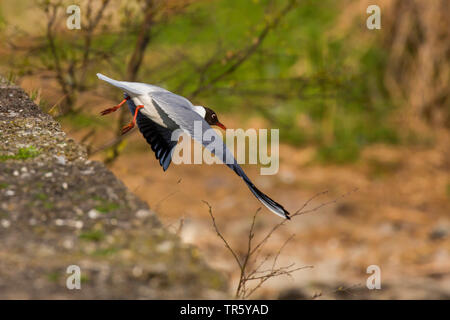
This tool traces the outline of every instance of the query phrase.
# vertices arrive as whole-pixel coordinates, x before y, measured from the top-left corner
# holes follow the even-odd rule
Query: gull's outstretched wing
[[[136,82],[132,82],[120,81],[112,79],[100,73],[97,73],[97,76],[99,79],[109,83],[110,84],[123,90],[126,94],[132,98],[137,97],[143,97],[147,98],[156,92],[161,92],[169,94],[175,99],[180,101],[187,107],[194,109],[194,107],[191,102],[187,99],[183,97],[173,93],[163,88],[153,85],[142,83]]]
[[[165,89],[156,86],[143,83],[135,82],[118,81],[110,78],[100,73],[97,73],[97,77],[101,80],[107,82],[112,85],[121,89],[131,96],[136,96],[143,95],[147,94],[151,92],[170,92]]]
[[[215,155],[220,160],[235,172],[239,176],[242,178],[256,198],[266,206],[270,210],[281,217],[289,219],[289,212],[283,208],[283,206],[273,200],[258,189],[256,187],[247,176],[235,159],[233,155],[226,146],[222,139],[199,114],[192,110],[191,105],[186,104],[184,100],[169,92],[155,92],[150,95],[154,106],[160,114],[165,116],[172,120],[181,129],[192,137]],[[194,123],[201,124],[201,136],[194,132]],[[212,129],[207,134],[211,137],[210,141],[203,141],[204,133],[210,129]]]
[[[172,155],[177,144],[177,141],[171,141],[172,134],[172,130],[163,127],[153,121],[144,115],[139,112],[138,113],[136,120],[137,125],[140,131],[150,146],[164,171],[166,171],[171,163]],[[130,99],[127,101],[130,112],[134,115],[136,109],[136,105],[134,104],[133,100]],[[125,98],[129,97],[125,93]]]

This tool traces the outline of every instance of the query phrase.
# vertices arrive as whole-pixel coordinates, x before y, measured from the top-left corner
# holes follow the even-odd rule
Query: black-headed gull
[[[117,110],[127,101],[130,110],[134,116],[133,121],[122,129],[122,133],[126,133],[137,124],[139,129],[153,150],[164,171],[169,167],[177,141],[172,139],[172,133],[178,129],[180,129],[202,144],[206,148],[244,180],[248,187],[258,200],[274,213],[289,220],[289,212],[281,205],[270,198],[258,189],[254,185],[237,162],[221,138],[210,126],[215,125],[227,129],[219,121],[216,113],[211,109],[201,106],[195,106],[188,100],[165,89],[152,85],[134,82],[117,81],[98,73],[97,77],[125,91],[125,98],[119,105],[102,111],[102,115],[108,114]],[[201,123],[202,135],[194,134],[194,124],[197,120]],[[203,141],[203,133],[211,129],[208,133],[211,140]],[[214,144],[208,143],[214,140]]]

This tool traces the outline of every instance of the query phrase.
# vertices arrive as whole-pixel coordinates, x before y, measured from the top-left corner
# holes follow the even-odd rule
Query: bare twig
[[[313,268],[313,266],[302,266],[304,267],[299,267],[294,269],[286,270],[281,270],[281,268],[270,273],[264,276],[259,278],[259,283],[247,293],[246,294],[243,298],[247,298],[249,297],[257,290],[268,280],[274,277],[285,275],[288,276],[292,276],[292,272],[293,273],[300,270],[306,269]],[[248,279],[251,280],[255,280],[253,279]]]
[[[246,282],[245,280],[246,276],[245,273],[248,262],[251,256],[251,254],[250,256],[252,240],[254,236],[254,229],[256,218],[261,209],[262,208],[258,208],[253,216],[252,222],[249,233],[248,240],[247,252],[244,258],[244,261],[241,266],[240,280],[236,291],[236,296],[237,298],[240,294],[241,290],[245,292],[245,286]]]
[[[247,247],[242,261],[236,252],[230,245],[219,229],[212,211],[211,205],[207,202],[203,201],[208,207],[210,216],[216,233],[222,241],[227,249],[233,256],[239,268],[239,281],[237,285],[235,296],[236,298],[247,299],[267,281],[273,277],[284,276],[291,276],[294,272],[308,268],[313,268],[313,266],[309,266],[295,267],[294,263],[284,266],[278,267],[277,263],[282,252],[288,243],[294,238],[295,234],[290,235],[280,247],[274,256],[268,254],[258,263],[258,256],[264,246],[275,231],[285,224],[289,220],[284,220],[272,227],[260,241],[254,244],[256,221],[260,208],[253,215],[252,220],[248,234]],[[333,204],[352,193],[356,192],[356,189],[346,193],[331,201],[324,202],[310,209],[305,210],[313,200],[329,192],[327,191],[321,192],[313,196],[306,201],[291,217],[292,218],[308,213],[314,212],[327,205]],[[273,256],[273,260],[269,269],[262,269],[263,267]],[[247,284],[251,281],[257,281],[256,285],[249,289]],[[248,263],[252,260],[252,264]]]
[[[84,84],[88,67],[91,60],[90,55],[92,51],[92,40],[94,33],[94,31],[99,24],[103,17],[110,0],[102,0],[102,4],[95,15],[92,15],[92,1],[88,1],[87,7],[86,14],[87,25],[82,29],[85,30],[84,37],[84,41],[83,56],[81,66],[81,73],[79,83]]]
[[[230,252],[233,256],[240,269],[242,269],[242,265],[239,259],[234,251],[230,246],[227,241],[222,235],[217,226],[215,218],[212,212],[212,208],[210,204],[206,201],[202,200],[208,207],[209,209],[209,213],[211,217],[213,224],[215,230],[217,234],[221,239],[224,243],[226,247]]]
[[[295,212],[291,217],[293,217],[305,214],[314,212],[320,209],[325,206],[337,203],[340,200],[347,197],[352,194],[358,191],[358,188],[354,188],[354,189],[346,193],[331,201],[323,203],[311,209],[305,211],[301,211],[306,207],[304,206]],[[326,191],[322,193],[315,196],[308,201],[308,203],[313,199],[328,192],[329,191]]]

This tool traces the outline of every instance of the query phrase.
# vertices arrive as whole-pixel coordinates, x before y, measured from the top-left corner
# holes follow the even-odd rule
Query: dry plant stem
[[[304,266],[292,269],[288,269],[294,265],[292,263],[290,266],[278,268],[278,269],[271,272],[261,277],[257,278],[258,277],[247,279],[246,280],[246,281],[259,279],[260,280],[258,284],[242,297],[245,299],[249,298],[256,290],[257,290],[268,280],[274,277],[285,275],[291,277],[294,272],[305,269],[313,268],[313,266]],[[282,269],[287,269],[285,270]]]
[[[203,202],[207,205],[209,209],[209,213],[211,217],[213,224],[215,230],[217,234],[221,239],[224,243],[227,249],[230,251],[239,267],[242,271],[242,266],[240,261],[233,249],[230,246],[226,240],[222,235],[217,226],[215,218],[212,212],[212,208],[210,204],[206,201],[203,200]]]
[[[244,262],[242,263],[241,270],[240,279],[236,292],[236,297],[239,297],[240,292],[243,291],[245,292],[246,277],[245,273],[248,262],[251,256],[250,254],[251,250],[252,240],[254,237],[254,229],[256,218],[261,209],[262,208],[258,208],[253,216],[252,222],[249,233],[248,240],[247,252],[244,257]]]
[[[319,197],[328,193],[328,191],[324,191],[319,193],[315,195],[305,202],[301,208],[296,211],[292,216],[291,214],[291,219],[297,216],[309,213],[314,212],[325,206],[336,203],[339,200],[346,197],[351,194],[357,191],[357,187],[355,189],[349,192],[344,194],[337,198],[331,201],[325,202],[309,210],[303,211],[309,204],[313,200]],[[285,224],[289,220],[283,220],[283,221],[274,226],[257,246],[253,250],[250,254],[254,254],[270,237],[277,229]]]
[[[233,256],[239,268],[240,275],[238,284],[236,289],[235,298],[240,299],[247,299],[268,280],[274,277],[285,275],[291,277],[294,272],[307,268],[311,268],[314,266],[305,266],[294,268],[295,263],[281,267],[277,267],[277,263],[281,253],[287,244],[294,238],[295,234],[292,234],[282,245],[278,250],[273,259],[270,269],[265,270],[261,270],[264,264],[269,261],[272,255],[267,255],[253,270],[249,270],[250,266],[249,261],[254,258],[254,265],[257,262],[259,253],[273,233],[279,228],[285,224],[287,220],[284,220],[276,225],[255,245],[252,243],[255,236],[255,224],[260,208],[254,213],[248,236],[248,241],[246,251],[243,260],[239,259],[238,255],[225,238],[217,226],[216,220],[213,214],[211,205],[207,202],[202,200],[208,207],[210,216],[216,233],[222,241],[227,249]],[[308,199],[291,217],[291,218],[308,213],[314,212],[327,205],[334,204],[339,200],[357,191],[357,188],[331,201],[322,203],[311,209],[304,210],[313,200],[329,192],[327,191],[321,192]],[[259,282],[253,288],[249,289],[247,287],[248,281],[255,281]]]
[[[253,287],[250,291],[244,290],[241,298],[247,299],[257,290],[268,280],[274,277],[285,275],[291,277],[294,272],[304,269],[309,268],[313,268],[313,266],[305,266],[294,268],[295,262],[287,266],[281,267],[276,268],[277,261],[282,251],[289,241],[290,241],[294,238],[295,233],[288,238],[278,250],[276,255],[273,261],[271,269],[267,270],[258,270],[264,264],[261,264],[246,276],[243,280],[244,283],[247,283],[248,281],[259,280],[256,286]],[[269,259],[264,259],[265,262]]]
[[[47,113],[52,114],[53,110],[54,110],[58,107],[60,110],[60,105],[65,98],[66,100],[67,95],[63,95],[47,112]],[[55,115],[57,116],[61,114],[61,110],[60,113]]]
[[[316,211],[325,206],[337,203],[340,200],[345,198],[354,193],[358,191],[358,188],[354,188],[354,189],[344,194],[333,200],[326,202],[323,203],[311,209],[304,211],[302,210],[306,207],[305,205],[300,209],[295,212],[291,217],[293,217],[309,213]],[[311,202],[310,201],[318,196],[319,196],[329,192],[327,191],[320,193],[311,198],[307,203]]]

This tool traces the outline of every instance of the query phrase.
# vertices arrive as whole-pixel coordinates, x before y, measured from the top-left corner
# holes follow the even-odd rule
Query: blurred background
[[[99,112],[120,102],[123,96],[120,91],[99,81],[95,75],[99,72],[117,79],[155,84],[191,99],[195,104],[212,107],[228,128],[280,128],[280,170],[276,176],[260,176],[258,165],[246,165],[245,169],[258,187],[293,212],[314,195],[327,190],[327,194],[313,200],[312,206],[339,198],[337,202],[295,219],[277,231],[266,245],[265,254],[273,254],[293,234],[297,235],[286,246],[279,258],[279,264],[314,265],[313,269],[300,270],[291,276],[268,280],[251,298],[309,298],[320,292],[323,298],[450,298],[450,27],[450,2],[446,0],[323,1],[303,0],[232,0],[146,0],[44,1],[16,0],[0,2],[0,73],[24,88],[34,101],[61,123],[64,131],[87,148],[91,159],[102,161],[134,192],[155,210],[163,224],[197,247],[210,265],[228,275],[232,290],[240,273],[232,257],[215,234],[204,200],[210,202],[221,231],[237,251],[243,250],[253,214],[260,205],[241,181],[225,166],[191,165],[172,165],[165,174],[137,129],[122,138],[120,128],[131,119],[127,109],[102,118]],[[256,237],[261,236],[280,220],[264,208],[256,223]],[[370,30],[366,27],[367,7],[375,3],[381,7],[381,30]],[[366,267],[375,264],[381,268],[382,290],[368,290]],[[81,8],[81,30],[68,30],[66,8],[74,3]]]

